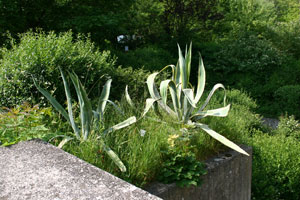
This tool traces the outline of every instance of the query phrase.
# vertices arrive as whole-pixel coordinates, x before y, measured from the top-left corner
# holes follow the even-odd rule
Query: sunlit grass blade
[[[202,129],[211,136],[215,139],[217,140],[226,146],[236,151],[245,155],[249,156],[250,155],[237,145],[218,133],[208,127],[207,125],[199,123],[195,123],[196,126],[201,128]]]

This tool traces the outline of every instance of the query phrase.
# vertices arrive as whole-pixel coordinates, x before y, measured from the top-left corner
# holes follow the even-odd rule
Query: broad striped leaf
[[[191,89],[183,89],[183,94],[184,92],[185,96],[191,105],[192,106],[195,108],[196,108],[196,105],[197,103],[194,98],[194,91]]]
[[[187,76],[187,72],[185,64],[185,60],[182,54],[179,44],[178,45],[178,50],[179,58],[179,62],[180,78],[182,86],[183,89],[187,88],[188,80]]]
[[[141,117],[141,118],[145,116],[146,114],[150,109],[155,102],[159,100],[156,100],[152,98],[147,98],[146,101],[146,105],[143,113]]]
[[[126,85],[125,92],[125,97],[128,103],[131,107],[134,107],[134,105],[128,92],[128,85]]]
[[[202,129],[211,136],[215,139],[217,140],[226,146],[236,151],[245,155],[249,156],[250,155],[237,145],[218,133],[208,127],[207,125],[199,123],[195,123],[196,126],[201,128]]]
[[[124,121],[113,126],[104,131],[103,134],[105,135],[114,131],[117,130],[124,128],[136,122],[136,118],[137,117],[133,116],[129,118]]]
[[[109,79],[105,84],[102,90],[98,103],[97,112],[99,112],[101,114],[101,118],[103,118],[104,111],[106,106],[107,101],[109,97],[111,85],[112,79]]]
[[[190,118],[193,118],[194,120],[198,120],[207,116],[224,117],[226,117],[227,116],[230,109],[230,104],[225,107],[220,108],[211,110],[204,111],[200,111],[195,114]]]
[[[185,62],[186,69],[187,73],[187,83],[189,83],[189,79],[191,70],[191,63],[192,47],[192,43],[191,41],[190,46],[188,52],[187,51],[187,47],[186,47]]]
[[[80,107],[80,111],[81,129],[82,135],[84,139],[85,140],[86,140],[91,130],[92,125],[93,121],[93,115],[91,103],[87,96],[86,92],[81,83],[78,77],[75,73],[69,73],[71,79],[73,83],[79,100]]]
[[[63,116],[70,124],[70,119],[68,114],[65,110],[56,100],[51,94],[42,88],[36,83],[35,79],[33,79],[34,84],[37,88],[49,101],[58,112],[63,115]]]
[[[218,83],[219,84],[214,85],[213,89],[211,90],[207,98],[202,106],[197,112],[201,111],[206,107],[215,91],[220,88],[224,89],[224,94],[225,92],[224,97],[224,107],[226,104],[226,90],[224,86],[222,84]]]
[[[147,80],[147,84],[148,88],[151,98],[155,99],[159,99],[161,98],[158,91],[157,90],[155,83],[155,77],[160,73],[156,72],[148,76]]]
[[[198,78],[197,89],[196,93],[195,102],[198,102],[202,96],[202,95],[204,91],[205,86],[206,76],[205,70],[202,58],[200,52],[199,54],[199,61],[198,74]]]
[[[122,161],[120,159],[114,151],[102,141],[101,141],[103,148],[103,149],[113,161],[119,168],[121,171],[122,172],[126,172],[126,168]]]
[[[59,68],[63,81],[65,92],[67,98],[68,110],[69,117],[71,126],[72,127],[75,134],[77,138],[80,138],[79,128],[77,126],[75,122],[75,119],[73,115],[72,104],[72,100],[70,90],[64,74],[61,68],[59,66]]]

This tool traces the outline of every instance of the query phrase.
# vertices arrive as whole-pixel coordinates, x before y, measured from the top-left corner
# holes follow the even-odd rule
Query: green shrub
[[[192,152],[187,153],[179,152],[175,151],[165,152],[164,162],[162,166],[161,172],[159,177],[159,181],[160,181],[167,184],[174,183],[179,186],[182,187],[187,187],[192,185],[197,186],[198,186],[202,183],[201,176],[205,174],[206,173],[205,169],[205,165],[197,160],[195,154],[191,153]]]
[[[249,144],[253,147],[253,163],[252,186],[252,198],[256,200],[263,200],[267,199],[278,200],[282,199],[287,200],[291,200],[300,199],[300,155],[300,145],[299,141],[292,137],[287,137],[280,135],[271,136],[263,133],[257,132]]]
[[[275,102],[275,106],[277,106],[279,114],[283,114],[287,113],[290,115],[295,115],[296,118],[300,118],[300,85],[287,85],[282,87],[281,87],[277,90],[274,92]]]
[[[141,70],[136,72],[129,69],[116,68],[115,63],[116,59],[110,55],[110,52],[106,51],[100,52],[88,38],[81,35],[73,37],[71,31],[57,35],[52,32],[47,33],[41,32],[36,33],[30,32],[19,35],[19,42],[11,40],[11,49],[1,48],[2,59],[0,61],[0,88],[1,100],[0,105],[10,106],[20,104],[24,101],[45,102],[33,84],[32,75],[40,82],[42,87],[51,92],[61,102],[63,102],[64,91],[58,68],[59,66],[64,70],[74,71],[80,78],[86,88],[93,89],[90,93],[91,98],[98,96],[101,90],[98,86],[104,84],[106,80],[110,78],[114,79],[115,74],[118,75],[116,79],[121,79],[128,84],[134,84],[135,88],[143,87],[144,79],[146,75],[142,76],[145,71]],[[115,96],[120,96],[121,90],[113,89]],[[124,92],[125,85],[122,89]]]
[[[205,64],[208,74],[208,83],[213,84],[220,82],[230,87],[247,91],[253,97],[260,100],[271,100],[272,98],[273,91],[263,90],[259,87],[254,87],[254,85],[267,85],[269,82],[271,74],[276,70],[281,68],[283,61],[283,54],[277,49],[267,40],[254,35],[248,35],[244,34],[233,40],[229,39],[221,41],[217,44],[213,44],[212,47],[202,46],[207,49],[203,51],[203,55],[204,59],[208,58]],[[213,79],[209,79],[209,77],[213,77]]]
[[[274,132],[276,133],[274,134],[279,134],[288,137],[294,137],[294,138],[299,140],[300,143],[300,125],[299,121],[295,120],[295,117],[293,116],[285,116],[280,118],[280,123],[279,121],[278,127]]]
[[[11,109],[5,108],[3,112],[0,112],[0,145],[4,146],[8,146],[17,143],[17,142],[31,139],[36,138],[47,140],[56,135],[56,134],[49,129],[48,124],[54,122],[51,108],[40,108],[36,105],[32,106],[27,103],[21,105]]]
[[[148,46],[144,47],[138,48],[134,50],[130,50],[126,53],[120,52],[117,53],[118,59],[118,63],[125,66],[131,66],[135,68],[140,68],[142,67],[147,70],[152,71],[159,70],[163,67],[171,63],[175,60],[176,61],[172,56],[169,51],[166,51],[166,50],[156,46]]]

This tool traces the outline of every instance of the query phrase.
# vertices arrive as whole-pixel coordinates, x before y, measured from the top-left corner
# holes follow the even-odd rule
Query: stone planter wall
[[[226,153],[213,158],[206,161],[207,169],[207,174],[203,178],[203,183],[200,187],[196,187],[182,188],[178,187],[174,184],[167,184],[155,183],[147,188],[146,190],[153,194],[162,198],[166,200],[196,200],[251,200],[251,186],[252,164],[252,148],[244,146],[243,145],[243,149],[251,155],[249,157],[238,153],[234,151],[230,151]]]
[[[116,200],[120,199],[129,200],[157,200],[161,198],[166,199],[178,199],[229,200],[250,200],[251,186],[251,157],[247,157],[232,151],[213,159],[207,160],[208,174],[203,177],[204,181],[202,187],[178,188],[174,185],[154,184],[145,191],[83,161],[76,157],[50,144],[37,140],[23,142],[9,147],[0,147],[0,200],[78,200],[99,199]],[[252,149],[245,146],[245,150],[252,155]]]

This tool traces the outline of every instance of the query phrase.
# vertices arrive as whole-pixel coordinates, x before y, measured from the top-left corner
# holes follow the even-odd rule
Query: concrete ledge
[[[0,147],[0,200],[87,200],[114,199],[118,200],[124,199],[129,200],[155,200],[159,198],[104,171],[89,164],[61,150],[50,144],[37,140],[24,142],[8,147]]]
[[[199,187],[194,187],[182,188],[178,187],[174,184],[169,184],[155,183],[145,189],[153,194],[162,198],[166,200],[203,200],[251,200],[251,187],[252,165],[252,148],[250,147],[242,146],[243,149],[251,155],[249,157],[245,156],[234,151],[230,151],[210,159],[206,161],[207,169],[207,174],[202,177],[204,183]]]

